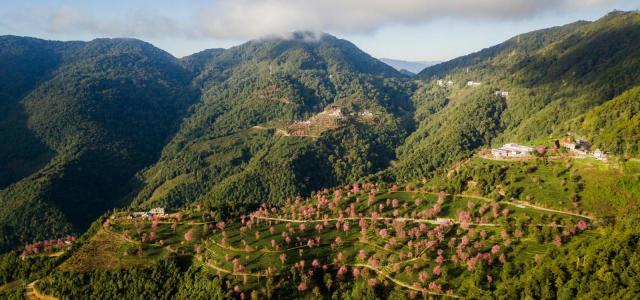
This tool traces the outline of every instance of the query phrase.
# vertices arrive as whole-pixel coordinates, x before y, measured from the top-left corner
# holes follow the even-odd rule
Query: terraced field
[[[136,251],[128,250],[129,259],[151,262],[167,255],[194,255],[196,263],[202,264],[221,277],[240,295],[256,291],[260,294],[293,282],[299,291],[326,288],[327,282],[338,282],[355,279],[364,280],[371,285],[395,285],[406,293],[458,297],[465,297],[459,290],[470,273],[482,278],[481,284],[489,286],[505,264],[535,259],[550,249],[592,233],[588,218],[561,211],[553,212],[519,204],[493,201],[487,198],[418,191],[398,191],[396,186],[379,186],[368,184],[317,193],[310,199],[296,199],[279,209],[265,206],[237,220],[219,222],[209,221],[209,214],[195,209],[174,214],[162,220],[129,219],[122,215],[113,216],[105,231],[125,239]],[[127,250],[118,249],[113,255],[125,255]],[[76,259],[71,265],[86,264]]]

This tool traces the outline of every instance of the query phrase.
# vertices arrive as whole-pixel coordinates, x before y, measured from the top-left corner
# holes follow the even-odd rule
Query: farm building
[[[165,216],[166,214],[165,208],[161,207],[157,207],[145,212],[134,212],[130,213],[128,217],[129,219],[140,218],[149,218],[155,216]]]
[[[152,215],[165,215],[165,208],[161,207],[157,207],[150,210],[149,213]]]
[[[531,152],[535,150],[535,148],[528,146],[521,145],[513,143],[508,143],[499,148],[491,149],[491,152],[494,157],[515,157],[526,156]]]
[[[152,215],[148,212],[133,212],[129,214],[128,218],[130,219],[143,217],[144,218],[151,217]]]
[[[593,154],[594,158],[598,159],[599,160],[606,160],[606,156],[600,149],[596,149]]]

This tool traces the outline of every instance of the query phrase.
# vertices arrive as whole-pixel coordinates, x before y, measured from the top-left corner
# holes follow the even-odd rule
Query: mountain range
[[[438,64],[442,61],[410,61],[402,60],[387,58],[380,58],[379,60],[401,72],[405,72],[408,75],[412,76],[420,72],[426,68]]]
[[[407,181],[431,176],[472,155],[477,149],[506,142],[543,143],[576,131],[610,154],[634,158],[638,153],[637,97],[640,72],[640,15],[636,12],[614,12],[594,22],[580,22],[523,34],[479,52],[427,67],[411,79],[395,69],[418,65],[373,58],[349,42],[326,34],[311,40],[304,31],[287,38],[262,38],[228,49],[211,49],[178,59],[148,43],[133,39],[99,39],[88,42],[59,42],[12,36],[0,36],[0,140],[5,141],[0,148],[0,250],[6,251],[28,242],[85,231],[94,219],[115,207],[177,208],[200,203],[225,218],[243,214],[265,204],[282,205],[287,198],[310,195],[313,191],[371,179]],[[438,79],[451,80],[451,86],[436,85]],[[496,97],[495,91],[509,92],[507,97]]]

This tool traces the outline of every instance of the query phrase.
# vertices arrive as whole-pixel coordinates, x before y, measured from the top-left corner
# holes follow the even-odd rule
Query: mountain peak
[[[333,40],[338,39],[330,34],[318,31],[292,31],[283,33],[267,35],[250,41],[250,42],[277,41],[289,41],[302,42],[315,43],[324,41],[332,39]]]
[[[314,31],[294,31],[286,34],[285,37],[287,39],[308,42],[317,42],[327,38],[331,38],[335,39],[335,37],[326,33],[322,32]]]

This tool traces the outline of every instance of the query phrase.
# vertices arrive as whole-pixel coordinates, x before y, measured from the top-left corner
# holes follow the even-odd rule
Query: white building
[[[362,117],[373,117],[373,113],[368,110],[364,110],[366,111],[359,112],[358,115]]]
[[[340,108],[338,108],[334,110],[328,112],[328,115],[332,117],[341,118],[343,117],[343,114]]]
[[[133,212],[129,215],[129,219],[143,217],[150,217],[151,215],[151,213],[147,212]]]
[[[606,160],[606,156],[600,149],[596,149],[593,154],[594,158],[598,159],[599,160]]]
[[[513,143],[508,143],[499,148],[491,149],[491,152],[494,157],[517,157],[526,156],[536,149],[533,147],[521,145]]]
[[[442,86],[446,85],[445,84],[444,80],[440,80],[442,79],[438,80],[437,81],[437,85],[442,87]]]
[[[494,148],[496,149],[491,149],[491,152],[494,157],[504,157],[508,156],[508,152],[505,150],[498,148]]]
[[[476,86],[480,86],[481,84],[480,82],[470,81],[468,81],[467,84],[467,86],[476,87]]]
[[[149,213],[152,215],[165,215],[165,209],[162,207],[158,207],[150,210]]]
[[[563,146],[568,149],[574,151],[572,150],[576,150],[576,144],[574,143],[564,143]]]

